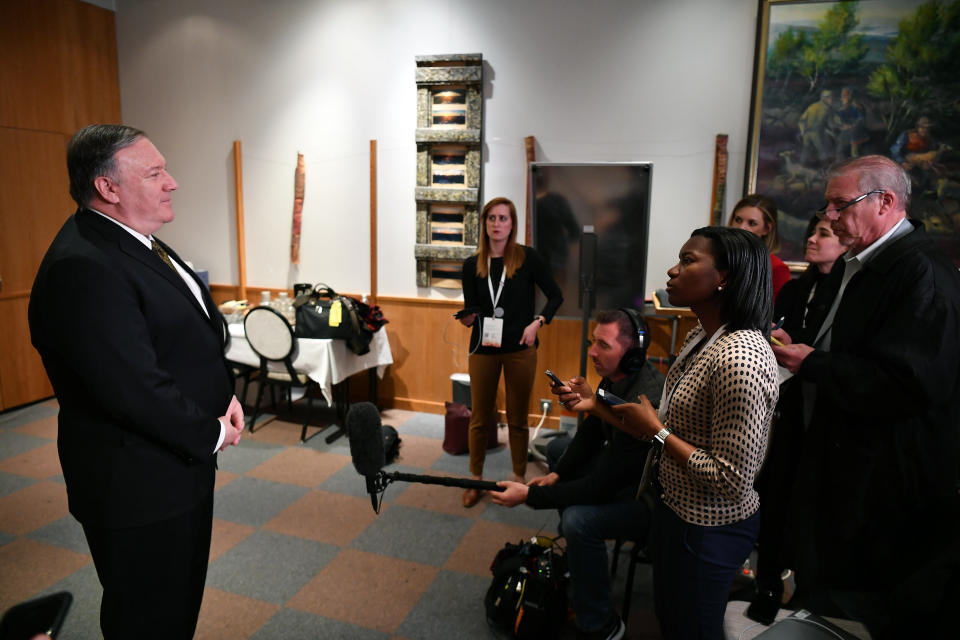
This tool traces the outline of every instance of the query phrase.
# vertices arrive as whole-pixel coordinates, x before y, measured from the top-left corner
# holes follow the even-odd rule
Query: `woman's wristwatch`
[[[542,327],[544,324],[544,318],[542,315],[538,315],[534,317],[539,323],[539,327]]]
[[[663,427],[652,439],[663,446],[667,437],[672,433],[669,428]]]

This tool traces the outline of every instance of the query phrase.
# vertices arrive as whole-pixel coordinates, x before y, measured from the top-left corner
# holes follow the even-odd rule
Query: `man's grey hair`
[[[868,155],[861,157],[849,159],[833,166],[829,171],[827,177],[827,182],[854,172],[858,173],[858,188],[865,193],[873,190],[880,189],[894,193],[904,210],[908,209],[911,193],[911,180],[906,171],[898,164],[890,158],[879,155]]]

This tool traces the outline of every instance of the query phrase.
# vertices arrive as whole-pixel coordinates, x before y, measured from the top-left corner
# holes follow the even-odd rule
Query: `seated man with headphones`
[[[552,472],[547,475],[531,479],[526,485],[510,481],[498,482],[504,491],[490,493],[495,503],[511,507],[523,503],[535,509],[556,508],[561,511],[561,531],[565,538],[578,637],[612,639],[622,638],[624,626],[614,610],[612,598],[605,540],[615,538],[644,539],[650,526],[652,513],[647,503],[635,498],[650,444],[635,438],[595,417],[586,418]],[[643,318],[637,310],[625,308],[599,312],[588,355],[601,379],[599,388],[628,401],[634,401],[639,394],[644,394],[658,406],[665,377],[646,360],[648,330]]]

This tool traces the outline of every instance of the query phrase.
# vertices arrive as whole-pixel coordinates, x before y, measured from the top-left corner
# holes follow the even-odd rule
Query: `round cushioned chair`
[[[293,388],[304,388],[306,393],[311,385],[317,384],[305,374],[297,372],[292,365],[297,353],[297,339],[291,326],[284,316],[272,308],[265,306],[258,306],[249,311],[244,320],[244,328],[247,341],[260,360],[258,392],[250,431],[253,432],[260,409],[264,389],[269,385],[271,389],[271,398],[276,406],[275,387],[281,387],[287,396],[288,408],[292,411],[291,392]],[[307,395],[308,407],[301,436],[302,441],[309,423],[312,403]],[[275,365],[271,368],[270,363],[281,363],[282,368]]]

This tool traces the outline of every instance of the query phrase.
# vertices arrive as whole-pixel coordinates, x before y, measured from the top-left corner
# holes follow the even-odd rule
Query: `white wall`
[[[237,283],[231,141],[242,140],[248,285],[282,286],[294,281],[324,281],[338,289],[360,293],[369,290],[368,147],[372,138],[379,144],[379,294],[455,298],[458,292],[415,287],[415,55],[481,52],[486,63],[483,197],[507,195],[523,210],[525,182],[524,135],[537,136],[539,162],[650,161],[654,163],[648,289],[660,288],[680,246],[693,228],[708,223],[715,134],[729,133],[728,209],[739,196],[744,172],[757,3],[740,0],[116,0],[121,99],[125,122],[147,130],[181,185],[174,202],[178,218],[160,234],[198,267],[209,268],[212,283]],[[300,273],[290,271],[288,255],[296,152],[305,153],[307,178]]]

